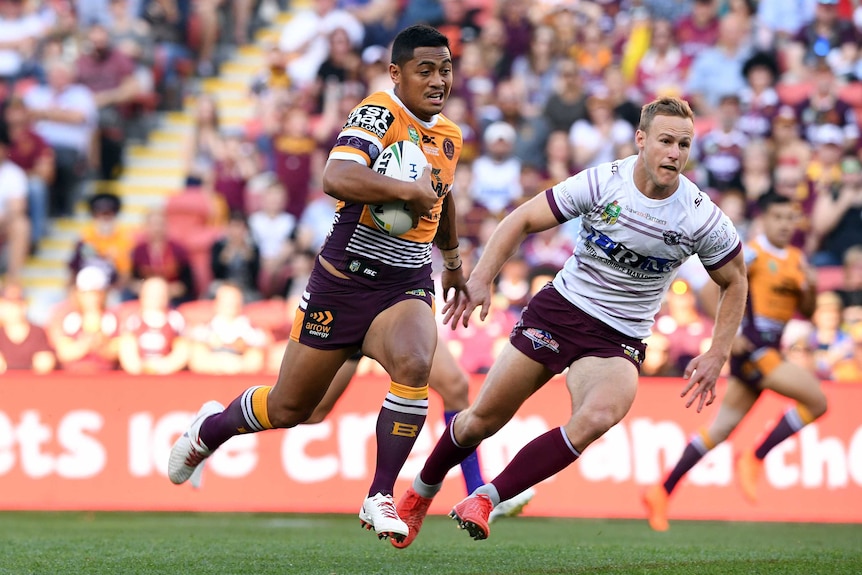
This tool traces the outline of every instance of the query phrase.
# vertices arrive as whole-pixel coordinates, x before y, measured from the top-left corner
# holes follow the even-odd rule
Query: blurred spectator
[[[170,308],[168,283],[160,277],[150,277],[143,282],[140,289],[140,308],[126,319],[119,341],[118,354],[120,367],[128,373],[136,375],[144,374],[165,375],[176,373],[187,366],[190,353],[190,344],[183,334],[185,323],[181,314]]]
[[[843,271],[843,279],[840,289],[835,290],[841,299],[844,307],[846,317],[848,308],[856,308],[853,315],[857,315],[857,313],[862,307],[862,245],[850,245],[845,251],[842,265]]]
[[[262,331],[253,327],[248,317],[243,314],[243,293],[239,287],[229,284],[223,284],[215,291],[215,315],[207,324],[195,327],[191,331],[192,346],[189,367],[192,372],[221,375],[260,372],[263,368],[266,337]]]
[[[118,215],[122,205],[119,197],[113,193],[97,193],[89,199],[89,206],[91,218],[82,231],[69,264],[72,279],[81,270],[87,267],[98,267],[109,277],[109,286],[122,290],[128,283],[131,271],[131,256],[134,240],[132,232],[118,221]]]
[[[249,180],[259,172],[259,159],[257,151],[253,143],[246,141],[240,133],[232,132],[222,133],[220,142],[216,144],[213,150],[215,163],[211,172],[204,175],[203,189],[208,193],[212,194],[217,204],[222,204],[227,211],[246,211],[245,200],[245,189]]]
[[[810,160],[812,152],[810,144],[802,138],[795,111],[790,105],[781,105],[778,109],[776,115],[772,121],[772,134],[773,154],[776,165],[790,164],[799,167],[806,166]]]
[[[737,93],[726,93],[720,97],[716,115],[717,125],[695,141],[695,154],[705,173],[705,178],[702,187],[721,192],[730,188],[741,189],[743,160],[749,139],[739,128],[740,110],[740,99]]]
[[[818,138],[817,132],[822,130],[822,126],[836,126],[841,130],[842,140],[836,143],[843,149],[855,149],[859,139],[859,127],[857,123],[855,111],[851,105],[839,96],[840,85],[830,67],[820,59],[815,65],[812,75],[814,90],[798,107],[796,116],[800,119],[805,139],[815,144]]]
[[[193,112],[193,135],[190,147],[186,156],[189,163],[186,170],[186,185],[192,187],[201,186],[207,176],[211,173],[215,166],[217,150],[221,144],[221,126],[217,102],[213,96],[206,94],[200,94],[196,99]]]
[[[530,291],[531,285],[530,268],[523,256],[519,254],[506,261],[502,267],[496,281],[495,290],[505,304],[506,308],[513,313],[517,313],[525,306],[532,295]]]
[[[51,187],[49,213],[53,216],[71,216],[80,192],[80,186],[86,174],[89,151],[97,123],[98,111],[96,102],[90,89],[80,84],[73,83],[74,69],[72,65],[60,59],[53,59],[46,64],[47,84],[34,86],[24,94],[24,102],[34,123],[34,131],[52,147],[55,153],[55,178]]]
[[[551,131],[563,131],[568,132],[574,122],[586,118],[586,105],[587,95],[584,89],[580,71],[576,63],[569,59],[562,59],[558,65],[558,71],[555,77],[554,88],[545,105],[543,114],[548,126]]]
[[[312,87],[317,113],[323,109],[324,90],[334,83],[340,84],[348,81],[352,82],[361,80],[362,58],[357,46],[353,45],[347,31],[343,28],[339,27],[332,30],[328,35],[329,50],[327,58],[321,63],[316,72],[316,78]]]
[[[674,35],[684,57],[694,58],[702,52],[715,46],[718,42],[719,36],[720,20],[718,16],[718,0],[694,0],[692,4],[691,13],[675,23]]]
[[[469,192],[474,202],[484,207],[493,214],[501,216],[516,205],[524,194],[520,184],[521,160],[513,154],[516,138],[515,130],[510,124],[503,122],[495,122],[487,127],[483,135],[485,150],[483,154],[474,161],[472,168],[472,184]]]
[[[613,63],[605,69],[604,78],[604,85],[613,108],[614,116],[627,122],[636,130],[639,126],[642,106],[640,97],[635,89],[631,87],[626,79],[620,66]],[[634,147],[634,139],[632,138],[629,143]],[[618,153],[617,158],[624,157]]]
[[[316,254],[321,248],[331,229],[335,212],[336,200],[323,192],[322,188],[316,186],[312,191],[310,200],[297,225],[296,244],[297,250],[306,250]],[[468,197],[468,193],[461,192],[454,197]]]
[[[482,68],[490,74],[490,78],[496,83],[509,76],[513,59],[516,54],[516,50],[510,51],[508,33],[503,21],[496,18],[490,18],[485,21],[481,30],[477,44],[477,54],[481,57]],[[464,62],[462,54],[462,67]]]
[[[16,80],[36,74],[35,64],[38,44],[49,29],[37,13],[28,11],[25,0],[3,0],[0,4],[0,81],[12,85]]]
[[[781,338],[781,349],[786,359],[791,363],[813,373],[817,373],[815,357],[815,338],[813,325],[809,320],[791,319],[786,325]]]
[[[0,122],[0,251],[0,267],[4,262],[7,282],[17,284],[21,279],[21,274],[30,244],[30,222],[27,216],[27,194],[28,190],[27,175],[24,170],[8,158],[10,142],[5,122]]]
[[[187,35],[191,6],[190,0],[135,0],[141,3],[140,12],[141,18],[148,23],[155,46],[155,59],[160,72],[161,79],[157,82],[157,89],[167,101],[171,109],[181,103],[182,80],[181,63],[192,58],[191,52],[187,46]]]
[[[815,4],[812,0],[759,0],[757,4],[757,12],[756,17],[758,30],[757,35],[759,47],[783,47],[813,16]]]
[[[308,113],[295,105],[284,109],[279,130],[273,135],[271,144],[272,152],[268,162],[270,169],[276,173],[278,180],[289,193],[285,195],[283,209],[297,219],[301,217],[308,201],[311,186],[322,169],[322,162],[318,153],[318,143],[313,136]],[[319,160],[320,164],[315,167],[315,160]]]
[[[634,85],[638,91],[643,102],[649,102],[658,97],[669,96],[682,97],[691,58],[685,55],[674,40],[674,33],[672,21],[661,19],[653,23],[649,49],[640,60],[635,71]]]
[[[294,240],[298,221],[293,215],[286,212],[284,208],[288,193],[280,183],[272,182],[262,193],[260,208],[250,215],[248,222],[252,238],[260,250],[261,262],[261,282],[263,294],[269,296],[283,293],[287,277],[286,270],[295,249]]]
[[[847,44],[855,44],[857,40],[857,34],[852,22],[839,17],[838,10],[839,0],[817,0],[813,18],[801,26],[793,38],[793,42],[799,44],[803,49],[805,63],[810,66],[814,64],[817,59],[825,58],[832,50]]]
[[[842,179],[842,168],[841,164],[843,135],[838,127],[833,125],[823,125],[814,133],[814,153],[812,159],[807,165],[805,174],[815,202],[818,197],[831,195],[840,188]],[[812,253],[817,246],[818,237],[813,233],[807,238],[809,247],[807,253]],[[813,202],[811,211],[813,214]]]
[[[728,189],[723,192],[718,200],[717,204],[722,211],[727,215],[735,227],[742,242],[747,241],[754,236],[750,232],[750,227],[751,223],[747,218],[747,201],[742,191],[737,189]]]
[[[544,180],[538,189],[528,191],[528,195],[539,192],[567,179],[577,172],[573,162],[572,147],[569,140],[568,130],[563,131],[554,131],[550,133],[545,149],[546,161],[542,175]]]
[[[8,370],[30,370],[38,374],[47,373],[54,370],[56,359],[43,328],[30,322],[27,317],[27,302],[20,287],[9,284],[0,294],[0,375]]]
[[[68,305],[61,304],[58,314],[52,319],[48,333],[60,364],[64,370],[77,372],[94,373],[112,370],[117,367],[119,324],[119,320],[113,312],[106,309],[106,298],[109,285],[109,278],[102,268],[92,266],[81,269],[75,277],[74,287]]]
[[[345,30],[353,46],[357,47],[361,46],[364,38],[364,29],[361,23],[348,11],[338,9],[336,0],[313,0],[311,7],[297,10],[281,31],[279,42],[280,49],[285,52],[288,62],[288,71],[292,84],[299,88],[306,88],[313,82],[320,67],[329,55],[328,35],[338,27]]]
[[[837,361],[832,368],[832,380],[843,382],[862,382],[862,323],[857,323],[849,329],[849,335],[852,342],[852,349],[851,356]]]
[[[480,21],[480,9],[468,1],[460,0],[438,0],[442,13],[442,17],[439,22],[435,23],[435,27],[449,39],[451,54],[456,66],[460,59],[462,54],[463,45],[477,40],[481,28]]]
[[[837,266],[843,263],[845,251],[851,246],[862,244],[862,169],[862,164],[855,155],[846,154],[840,163],[841,175],[839,182],[817,194],[812,215],[812,231],[819,241],[817,250],[811,257],[812,264],[816,266]]]
[[[820,293],[817,297],[815,311],[811,319],[815,329],[814,337],[816,372],[821,379],[831,379],[833,366],[839,361],[851,356],[853,346],[852,341],[842,326],[842,319],[843,305],[840,297],[833,290]]]
[[[573,252],[575,244],[570,237],[559,228],[555,227],[541,232],[530,234],[522,245],[520,251],[528,266],[533,269],[548,268],[556,270],[561,269]]]
[[[135,77],[140,94],[145,95],[152,94],[156,90],[154,73],[155,57],[155,45],[150,28],[147,22],[131,11],[129,0],[109,0],[109,5],[112,23],[108,26],[111,42],[115,49],[129,57],[135,65]]]
[[[287,74],[287,61],[286,57],[277,44],[273,44],[265,48],[265,58],[263,70],[252,79],[251,92],[258,97],[262,97],[274,91],[285,92],[290,88],[290,79]]]
[[[558,73],[559,56],[553,29],[547,26],[540,26],[534,30],[528,54],[516,57],[513,61],[511,68],[511,76],[522,83],[529,115],[536,115],[544,108],[554,89],[554,83]]]
[[[399,0],[369,0],[365,2],[359,2],[344,7],[364,26],[364,43],[365,47],[374,46],[389,46],[401,28],[399,24],[401,16],[402,4]]]
[[[681,377],[683,374],[682,370],[673,362],[671,354],[671,343],[668,337],[663,334],[658,332],[654,332],[643,342],[648,346],[641,367],[640,375],[644,377]]]
[[[599,164],[617,159],[615,146],[623,143],[632,141],[634,137],[634,128],[624,120],[615,118],[613,111],[613,104],[606,89],[601,89],[592,93],[587,100],[587,118],[576,121],[570,130],[569,138],[573,151],[573,158],[576,169],[582,169],[595,166]]]
[[[776,193],[793,199],[798,207],[798,215],[797,230],[792,239],[791,244],[805,251],[811,242],[809,238],[813,238],[813,234],[809,233],[811,229],[811,218],[816,197],[813,188],[806,179],[803,166],[792,163],[780,163],[775,167],[773,187]],[[755,217],[758,213],[756,207],[750,204],[750,214]]]
[[[489,312],[484,321],[473,321],[465,328],[460,327],[456,330],[445,329],[440,331],[440,337],[444,339],[449,349],[460,365],[469,374],[483,374],[487,372],[501,349],[508,341],[508,336],[513,320],[513,314],[509,312],[507,299],[498,294],[492,300]]]
[[[680,369],[684,369],[690,360],[701,353],[701,343],[712,334],[713,322],[698,307],[698,295],[686,281],[677,278],[672,284],[666,296],[665,304],[656,321],[653,331],[667,336],[671,342],[672,358],[675,365]]]
[[[507,47],[507,51],[513,58],[527,53],[534,26],[530,16],[531,3],[527,0],[502,0],[497,3],[497,12]],[[480,33],[484,32],[484,26]]]
[[[703,50],[697,54],[692,63],[686,85],[686,93],[690,102],[697,113],[702,116],[712,115],[722,95],[730,93],[740,94],[745,87],[745,81],[742,74],[742,69],[751,52],[749,43],[745,37],[738,17],[732,14],[724,17],[719,23],[719,35],[715,46]],[[720,85],[720,90],[715,89]]]
[[[754,139],[748,141],[742,160],[741,184],[746,204],[743,216],[748,217],[748,203],[753,204],[773,187],[773,170],[771,150],[767,141],[762,139]]]
[[[127,130],[127,119],[131,114],[130,105],[142,94],[135,71],[135,64],[131,57],[113,46],[108,30],[100,25],[94,25],[87,31],[87,41],[83,55],[77,61],[78,82],[90,89],[98,110],[98,132],[92,148],[91,160],[98,160],[99,173],[102,179],[108,180],[117,178],[122,168],[123,153]]]
[[[171,306],[176,307],[185,302],[195,299],[197,295],[188,252],[183,246],[169,237],[167,220],[163,209],[154,209],[146,215],[142,235],[133,248],[131,254],[131,280],[128,285],[127,297],[135,298],[139,297],[142,285],[149,278],[157,277],[166,281]]]
[[[220,285],[229,282],[240,289],[246,302],[255,301],[261,298],[258,286],[258,280],[260,275],[261,261],[259,249],[252,239],[245,216],[241,211],[232,211],[226,227],[224,236],[214,243],[211,250],[211,268],[214,281],[209,290],[211,296],[215,293]]]
[[[6,105],[4,116],[8,132],[9,142],[8,157],[27,173],[27,211],[31,225],[31,249],[35,248],[47,232],[49,186],[54,182],[55,159],[53,150],[31,127],[27,110],[22,99],[17,96],[9,99]]]
[[[479,135],[475,128],[473,118],[466,101],[463,97],[450,95],[446,104],[446,116],[461,128],[462,136],[462,147],[459,159],[459,165],[472,162],[478,157],[481,152],[480,140]]]
[[[593,91],[603,87],[603,77],[605,69],[613,63],[613,54],[611,48],[606,41],[606,36],[599,26],[594,23],[589,23],[581,29],[581,40],[570,48],[570,55],[578,63],[587,91]]]
[[[774,87],[775,82],[778,76],[778,65],[773,55],[765,52],[756,52],[743,65],[742,72],[747,85],[740,94],[740,99],[742,115],[739,122],[739,127],[749,138],[761,138],[768,137],[772,134],[771,124],[780,104],[778,94]]]

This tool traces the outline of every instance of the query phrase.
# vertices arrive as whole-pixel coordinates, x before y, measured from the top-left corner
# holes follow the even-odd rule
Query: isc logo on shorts
[[[306,333],[311,336],[317,337],[321,339],[326,339],[330,336],[335,316],[332,311],[318,308],[313,308],[309,307],[306,311],[303,328]]]

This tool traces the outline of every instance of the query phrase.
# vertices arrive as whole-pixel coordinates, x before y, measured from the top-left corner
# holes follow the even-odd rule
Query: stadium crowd
[[[501,217],[526,199],[582,169],[632,154],[641,105],[660,95],[678,95],[690,101],[697,115],[695,143],[687,175],[716,200],[746,239],[758,233],[756,199],[771,190],[796,200],[800,227],[794,241],[820,270],[819,295],[814,317],[791,321],[782,343],[789,360],[813,368],[823,380],[862,381],[862,150],[859,131],[862,103],[862,4],[848,0],[337,0],[313,0],[296,7],[253,0],[0,0],[0,240],[6,277],[0,303],[0,369],[103,371],[165,374],[183,370],[227,374],[277,371],[298,297],[330,225],[335,201],[321,192],[321,169],[345,115],[369,92],[389,86],[387,46],[402,27],[423,21],[440,28],[452,41],[456,83],[444,113],[461,126],[465,141],[455,185],[462,255],[468,270]],[[121,177],[125,143],[146,133],[148,118],[158,110],[180,109],[190,101],[195,131],[187,152],[186,188],[147,215],[144,227],[132,231],[117,223],[123,199],[111,193],[86,193],[87,183]],[[496,305],[485,322],[441,334],[468,373],[485,373],[523,304],[551,277],[571,253],[577,228],[568,225],[531,237],[505,266],[496,285]],[[697,261],[683,266],[654,327],[641,375],[679,376],[688,361],[706,347],[713,326],[699,292],[709,279]],[[69,215],[83,198],[91,213],[69,264],[69,295],[43,327],[29,323],[20,271],[46,234],[50,219]],[[216,97],[188,91],[197,78],[219,74],[219,48],[251,43],[272,9],[290,9],[294,15],[262,49],[261,71],[248,88],[253,119],[238,128],[223,126]],[[360,372],[380,369],[365,359]]]

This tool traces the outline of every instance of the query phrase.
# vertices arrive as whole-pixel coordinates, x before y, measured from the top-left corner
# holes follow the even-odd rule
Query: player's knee
[[[828,401],[825,395],[821,392],[810,404],[805,406],[808,410],[813,418],[813,419],[817,419],[823,416],[828,411]]]
[[[308,420],[313,416],[314,408],[305,408],[297,406],[283,405],[269,403],[268,407],[268,417],[271,425],[275,428],[290,428],[303,423],[308,423]],[[322,414],[321,421],[326,414]]]
[[[473,413],[469,410],[459,412],[456,421],[456,425],[455,436],[458,443],[465,447],[475,445],[494,434],[501,427],[493,421],[489,419]]]
[[[588,435],[594,438],[598,438],[619,422],[621,418],[618,414],[617,411],[609,406],[598,406],[586,410],[582,410],[573,418],[573,422]]]
[[[405,385],[419,387],[427,384],[431,368],[431,363],[432,357],[413,351],[402,356],[397,359],[390,375],[395,382]]]

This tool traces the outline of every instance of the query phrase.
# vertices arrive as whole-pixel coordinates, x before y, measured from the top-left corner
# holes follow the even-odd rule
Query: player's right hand
[[[426,164],[422,174],[416,181],[409,184],[411,189],[411,195],[404,199],[410,211],[413,221],[413,228],[417,226],[421,217],[430,217],[431,211],[438,201],[438,197],[431,179],[431,164]]]

